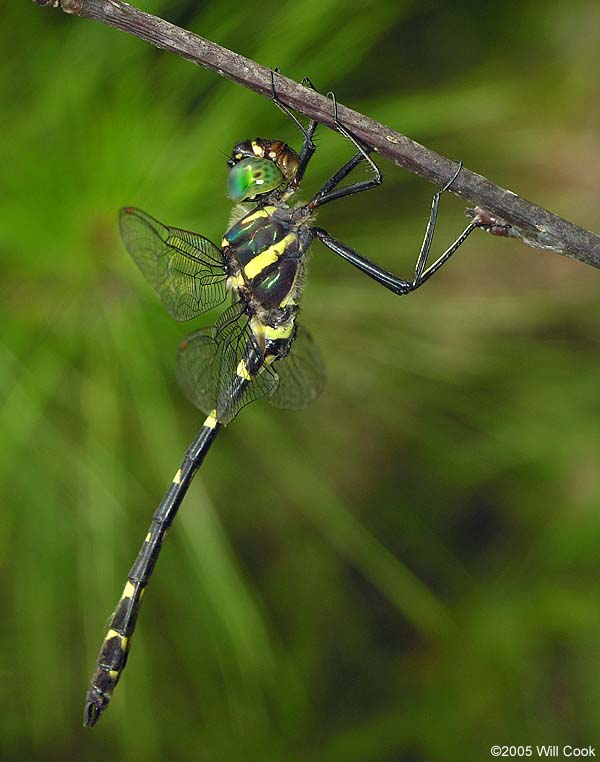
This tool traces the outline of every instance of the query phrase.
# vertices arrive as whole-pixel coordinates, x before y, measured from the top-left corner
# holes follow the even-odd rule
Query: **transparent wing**
[[[262,355],[249,325],[249,319],[244,310],[244,303],[238,302],[227,309],[214,326],[194,332],[181,344],[178,355],[178,374],[180,383],[186,395],[194,405],[206,413],[216,410],[218,420],[227,425],[244,406],[257,399],[270,395],[278,383],[278,377],[271,367],[262,365]]]
[[[206,238],[198,234],[164,225],[138,208],[126,207],[120,211],[120,230],[124,244],[145,277],[158,294],[169,314],[178,321],[188,320],[222,303],[226,296],[225,284],[227,276],[223,255],[220,249]]]
[[[274,388],[269,396],[269,401],[276,407],[294,410],[305,409],[321,392],[325,382],[325,374],[324,365],[321,353],[308,332],[299,324],[289,355],[275,362],[274,367],[279,379],[279,384]]]
[[[197,330],[187,337],[181,344],[179,348],[177,361],[179,382],[188,399],[198,408],[207,414],[216,408],[216,385],[214,375],[214,366],[217,350],[217,345],[214,339],[214,326]]]

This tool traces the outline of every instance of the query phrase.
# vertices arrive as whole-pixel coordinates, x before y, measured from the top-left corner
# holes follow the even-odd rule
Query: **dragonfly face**
[[[257,200],[266,199],[270,193],[280,186],[287,186],[296,176],[300,160],[298,154],[282,141],[258,138],[237,143],[227,164],[231,169],[228,180],[228,193],[230,198],[237,203],[248,200]]]
[[[228,179],[228,195],[236,203],[253,200],[258,196],[269,193],[279,187],[285,179],[278,167],[269,160],[254,157],[243,159],[231,169]]]

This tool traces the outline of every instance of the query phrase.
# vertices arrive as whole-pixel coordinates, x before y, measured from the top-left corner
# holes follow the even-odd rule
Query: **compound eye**
[[[275,164],[267,159],[257,158],[248,158],[239,162],[231,169],[228,179],[228,196],[237,203],[253,198],[257,195],[267,193],[278,187],[284,180],[283,174]]]

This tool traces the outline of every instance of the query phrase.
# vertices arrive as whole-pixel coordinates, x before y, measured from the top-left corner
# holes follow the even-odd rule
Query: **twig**
[[[271,70],[214,43],[118,0],[32,0],[37,4],[63,8],[65,12],[98,21],[144,39],[159,48],[170,51],[200,66],[207,68],[264,96],[271,97]],[[489,217],[510,225],[509,236],[520,238],[530,246],[554,252],[600,267],[600,237],[557,216],[510,191],[494,184],[479,174],[464,169],[452,186],[452,191],[478,206],[469,216]],[[428,149],[405,136],[357,112],[338,104],[339,118],[351,131],[383,157],[438,185],[446,181],[455,169],[456,163]],[[330,127],[334,127],[331,100],[281,75],[277,75],[277,93],[282,102],[299,112]]]

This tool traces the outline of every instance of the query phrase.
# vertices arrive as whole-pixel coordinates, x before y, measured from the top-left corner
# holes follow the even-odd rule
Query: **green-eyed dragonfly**
[[[144,591],[148,585],[165,537],[191,482],[221,428],[230,423],[244,405],[260,398],[287,409],[302,409],[317,397],[324,384],[323,360],[314,342],[297,320],[303,288],[306,255],[315,238],[394,294],[404,295],[420,287],[445,264],[474,229],[493,227],[480,220],[474,220],[432,265],[427,266],[441,195],[448,189],[461,171],[461,164],[448,182],[435,194],[412,280],[406,280],[386,271],[311,222],[317,210],[325,204],[378,186],[383,176],[370,156],[371,150],[340,123],[332,94],[336,130],[353,143],[356,152],[307,203],[291,204],[315,150],[313,139],[318,122],[312,120],[306,128],[277,97],[273,86],[273,101],[300,129],[304,138],[300,153],[281,141],[258,138],[236,144],[229,159],[228,194],[240,206],[219,247],[200,234],[165,225],[139,209],[127,207],[120,211],[120,231],[125,246],[173,319],[187,321],[223,303],[229,296],[232,302],[213,326],[195,331],[179,346],[177,375],[188,398],[207,416],[156,511],[140,551],[132,567],[120,601],[112,615],[87,694],[83,724],[93,727],[108,704],[125,666]],[[372,168],[372,177],[352,184],[340,185],[363,160]]]

